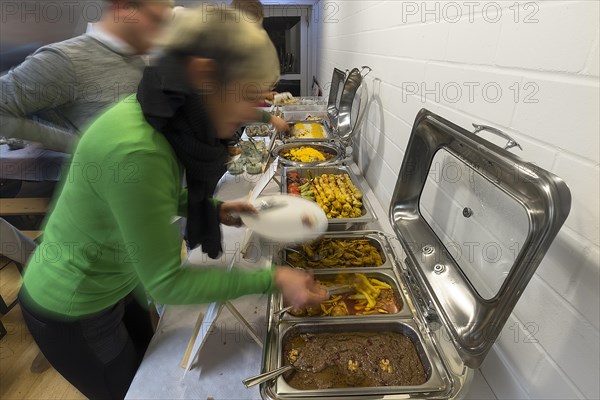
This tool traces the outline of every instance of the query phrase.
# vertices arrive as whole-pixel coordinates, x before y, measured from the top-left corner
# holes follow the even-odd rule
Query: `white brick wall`
[[[525,147],[520,156],[563,178],[570,187],[573,197],[571,214],[523,295],[482,369],[484,375],[498,398],[599,398],[600,353],[599,166],[600,109],[599,70],[599,1],[485,1],[481,2],[431,1],[321,0],[316,4],[318,23],[318,79],[324,83],[329,81],[333,67],[348,68],[369,64],[374,70],[367,79],[371,101],[359,142],[358,162],[384,208],[388,207],[415,116],[420,108],[427,108],[467,128],[474,122],[491,124],[514,136]],[[494,137],[486,136],[491,142],[500,143]]]

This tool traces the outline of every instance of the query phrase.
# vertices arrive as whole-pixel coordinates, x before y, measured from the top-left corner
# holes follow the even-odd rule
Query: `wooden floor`
[[[6,336],[0,340],[0,399],[4,400],[15,399],[86,399],[83,395],[63,378],[51,367],[42,373],[32,373],[30,368],[39,351],[29,332],[23,320],[18,304],[6,315],[1,317],[3,323],[8,332]],[[0,267],[5,266],[0,271],[0,293],[8,304],[15,298],[20,286],[21,278],[16,266],[3,257],[0,257]]]

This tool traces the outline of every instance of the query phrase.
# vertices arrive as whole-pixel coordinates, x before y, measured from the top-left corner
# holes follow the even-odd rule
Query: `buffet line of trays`
[[[421,159],[416,171],[401,168],[389,215],[397,236],[371,230],[376,217],[360,185],[362,181],[346,165],[352,162],[345,158],[344,146],[349,144],[316,115],[305,115],[269,154],[279,158],[281,192],[316,202],[328,217],[328,232],[318,240],[282,250],[280,263],[311,271],[328,292],[327,300],[318,305],[296,309],[286,305],[278,292],[269,295],[267,328],[262,367],[263,377],[244,381],[261,382],[261,396],[265,399],[454,399],[462,394],[500,333],[521,294],[569,213],[570,193],[566,184],[557,176],[540,169],[527,181],[507,179],[517,170],[528,170],[531,164],[428,110],[421,110],[415,121],[404,160]],[[454,212],[465,217],[461,230],[479,229],[486,234],[488,227],[479,226],[464,206],[471,202],[487,209],[479,212],[481,220],[491,224],[498,218],[535,221],[526,227],[520,225],[504,231],[505,238],[523,237],[526,244],[515,261],[504,257],[499,264],[507,276],[495,297],[481,295],[473,281],[496,277],[482,270],[471,275],[455,260],[434,229],[435,219],[430,223],[420,213],[420,199],[427,185],[422,178],[436,162],[438,152],[469,172],[455,190],[469,189],[460,197],[467,203],[454,205]],[[507,146],[519,146],[509,135],[492,130],[509,141]],[[499,175],[478,168],[484,164],[494,165]]]
[[[369,223],[376,220],[375,213],[363,193],[358,177],[345,164],[343,152],[328,125],[314,113],[305,113],[304,120],[294,124],[290,135],[298,134],[272,150],[272,156],[281,158],[281,193],[304,197],[319,204],[328,218],[329,232],[319,240],[282,250],[279,261],[292,267],[313,271],[316,281],[332,290],[328,300],[318,306],[299,309],[288,308],[279,294],[273,294],[269,301],[269,324],[263,362],[263,373],[289,365],[290,370],[278,377],[261,385],[261,396],[271,399],[289,398],[366,396],[403,393],[444,392],[448,378],[429,338],[421,335],[410,296],[400,278],[399,269],[391,243],[396,238],[378,231],[364,230]]]
[[[318,109],[310,111],[282,111],[278,108],[272,108],[269,112],[284,118],[289,122],[290,130],[279,134],[271,124],[255,123],[246,126],[241,141],[236,145],[230,147],[230,156],[242,155],[237,161],[228,163],[228,170],[233,175],[238,175],[245,172],[249,174],[261,174],[270,160],[279,157],[281,164],[290,166],[303,167],[309,167],[331,165],[339,165],[345,161],[347,143],[340,140],[337,130],[329,115],[326,111]]]
[[[290,370],[272,381],[264,383],[261,388],[262,398],[290,398],[363,396],[442,392],[446,391],[448,378],[430,337],[421,335],[410,295],[400,277],[399,268],[390,242],[394,239],[382,232],[371,230],[331,231],[316,241],[282,250],[280,261],[293,267],[312,271],[316,280],[327,289],[330,294],[328,300],[316,306],[289,309],[279,294],[272,294],[269,303],[269,323],[263,363],[264,372],[291,365]]]
[[[262,164],[262,172],[272,158],[279,158],[284,165],[299,166],[335,165],[346,159],[346,149],[351,146],[355,127],[363,119],[365,102],[354,103],[364,78],[372,69],[367,66],[344,72],[335,68],[332,77],[332,86],[328,100],[322,97],[303,97],[281,96],[282,103],[272,106],[269,110],[272,114],[287,120],[291,128],[286,132],[278,133],[268,124],[251,124],[245,128],[246,139],[254,145],[250,153],[263,155]],[[259,166],[256,162],[244,160],[230,165],[229,171],[233,174],[250,173],[259,173]],[[262,150],[255,147],[259,137],[269,138],[267,142],[269,147]]]

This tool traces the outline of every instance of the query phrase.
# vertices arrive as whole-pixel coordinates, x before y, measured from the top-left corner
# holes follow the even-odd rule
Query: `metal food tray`
[[[283,114],[283,118],[289,121],[305,121],[307,117],[311,116],[320,119],[325,120],[329,120],[330,116],[326,110],[321,111],[287,111]]]
[[[333,123],[332,116],[326,111],[316,111],[287,111],[282,114],[282,118],[289,122],[308,122],[320,120],[324,122],[329,130],[330,129],[333,136],[336,136],[335,124]],[[309,117],[315,118],[311,120],[307,120],[308,116]]]
[[[346,167],[340,166],[327,166],[323,167],[310,167],[306,168],[294,167],[283,167],[281,183],[281,194],[287,194],[287,179],[288,173],[295,172],[302,178],[308,178],[308,173],[310,170],[314,178],[323,174],[344,174],[349,175],[353,184],[364,194],[363,190],[358,182],[358,178]],[[355,218],[336,218],[328,219],[329,226],[329,230],[337,231],[342,230],[346,231],[363,227],[376,219],[375,214],[365,195],[363,197],[362,216]]]
[[[364,274],[369,278],[374,278],[384,282],[390,285],[396,297],[401,303],[401,307],[398,313],[392,314],[357,315],[341,316],[333,316],[297,317],[285,312],[280,318],[280,320],[300,322],[301,321],[317,323],[322,323],[334,320],[365,321],[373,319],[385,319],[412,318],[412,313],[404,295],[394,274],[391,270],[383,270],[375,271],[371,268],[350,271],[346,270],[338,272],[315,270],[314,275],[316,280],[325,281],[330,281],[335,279],[339,274],[354,274],[359,273]],[[280,298],[274,300],[275,304],[279,304],[280,309],[284,307],[282,296],[276,296]]]
[[[284,113],[289,111],[294,112],[298,111],[307,112],[321,112],[327,110],[327,104],[300,104],[296,103],[296,104],[281,105],[279,106]]]
[[[312,141],[308,141],[304,142],[295,142],[282,144],[274,149],[271,153],[273,157],[280,157],[280,164],[288,167],[303,168],[314,168],[318,167],[321,168],[327,166],[335,166],[342,163],[343,153],[341,149],[333,143]],[[303,163],[298,161],[292,161],[286,158],[282,155],[294,148],[298,148],[301,147],[312,147],[318,150],[335,154],[334,157],[328,160]]]
[[[297,102],[289,104],[274,105],[280,107],[284,111],[323,111],[327,109],[327,99],[324,97],[299,97]]]
[[[330,124],[324,119],[319,119],[315,120],[310,120],[306,121],[302,120],[289,120],[288,123],[292,126],[299,124],[318,124],[322,126],[324,131],[324,138],[311,138],[313,137],[300,138],[292,135],[291,129],[289,133],[282,134],[282,138],[285,143],[310,142],[331,142],[335,139]]]
[[[348,398],[352,396],[364,396],[370,398],[379,398],[399,396],[403,398],[408,398],[415,394],[418,396],[424,393],[435,394],[434,398],[444,398],[450,387],[447,373],[431,341],[420,334],[416,324],[410,319],[383,320],[379,319],[360,324],[347,321],[332,321],[316,324],[311,321],[299,323],[281,323],[276,329],[276,334],[272,336],[268,335],[265,350],[265,357],[264,370],[271,370],[283,366],[283,345],[287,336],[295,333],[344,332],[390,332],[401,333],[410,339],[415,346],[428,378],[424,384],[416,386],[345,388],[310,390],[301,390],[290,387],[282,376],[273,381],[261,384],[261,394],[265,399],[314,398]]]
[[[275,128],[271,125],[267,123],[250,123],[252,124],[248,124],[245,126],[244,133],[249,137],[268,137],[272,136],[272,135],[275,130]],[[262,130],[265,126],[267,131],[264,135],[263,133],[257,134],[253,133],[251,134],[252,131],[257,129]]]
[[[396,266],[394,257],[392,247],[386,235],[378,231],[357,231],[353,232],[330,232],[322,236],[322,239],[354,240],[363,239],[367,240],[377,249],[381,256],[384,263],[380,266],[376,267],[358,267],[336,268],[330,268],[316,269],[315,271],[333,272],[354,271],[360,269],[377,271],[381,269],[390,269]],[[289,261],[287,255],[290,252],[284,249],[281,254],[282,262],[292,265]],[[302,246],[296,246],[299,248]]]

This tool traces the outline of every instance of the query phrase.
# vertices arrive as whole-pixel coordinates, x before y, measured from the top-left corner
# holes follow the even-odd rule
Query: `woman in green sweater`
[[[224,172],[227,153],[224,143],[242,122],[255,118],[254,103],[279,79],[279,64],[275,50],[266,33],[247,21],[237,19],[233,10],[222,10],[204,14],[199,10],[186,10],[177,18],[163,43],[164,53],[153,67],[147,68],[136,95],[127,98],[109,110],[89,127],[80,141],[45,229],[44,238],[29,262],[20,296],[24,318],[34,338],[49,362],[88,398],[124,398],[152,335],[149,315],[143,306],[146,292],[159,304],[189,304],[222,301],[253,293],[265,293],[277,287],[292,305],[324,301],[324,292],[309,275],[283,267],[252,272],[234,269],[230,272],[214,268],[185,268],[180,263],[181,236],[177,226],[171,223],[174,216],[187,215],[187,239],[192,247],[200,246],[213,259],[221,253],[220,223],[232,225],[239,223],[234,213],[253,210],[251,206],[239,203],[219,203],[211,199],[216,184]],[[184,171],[188,189],[180,187]]]

